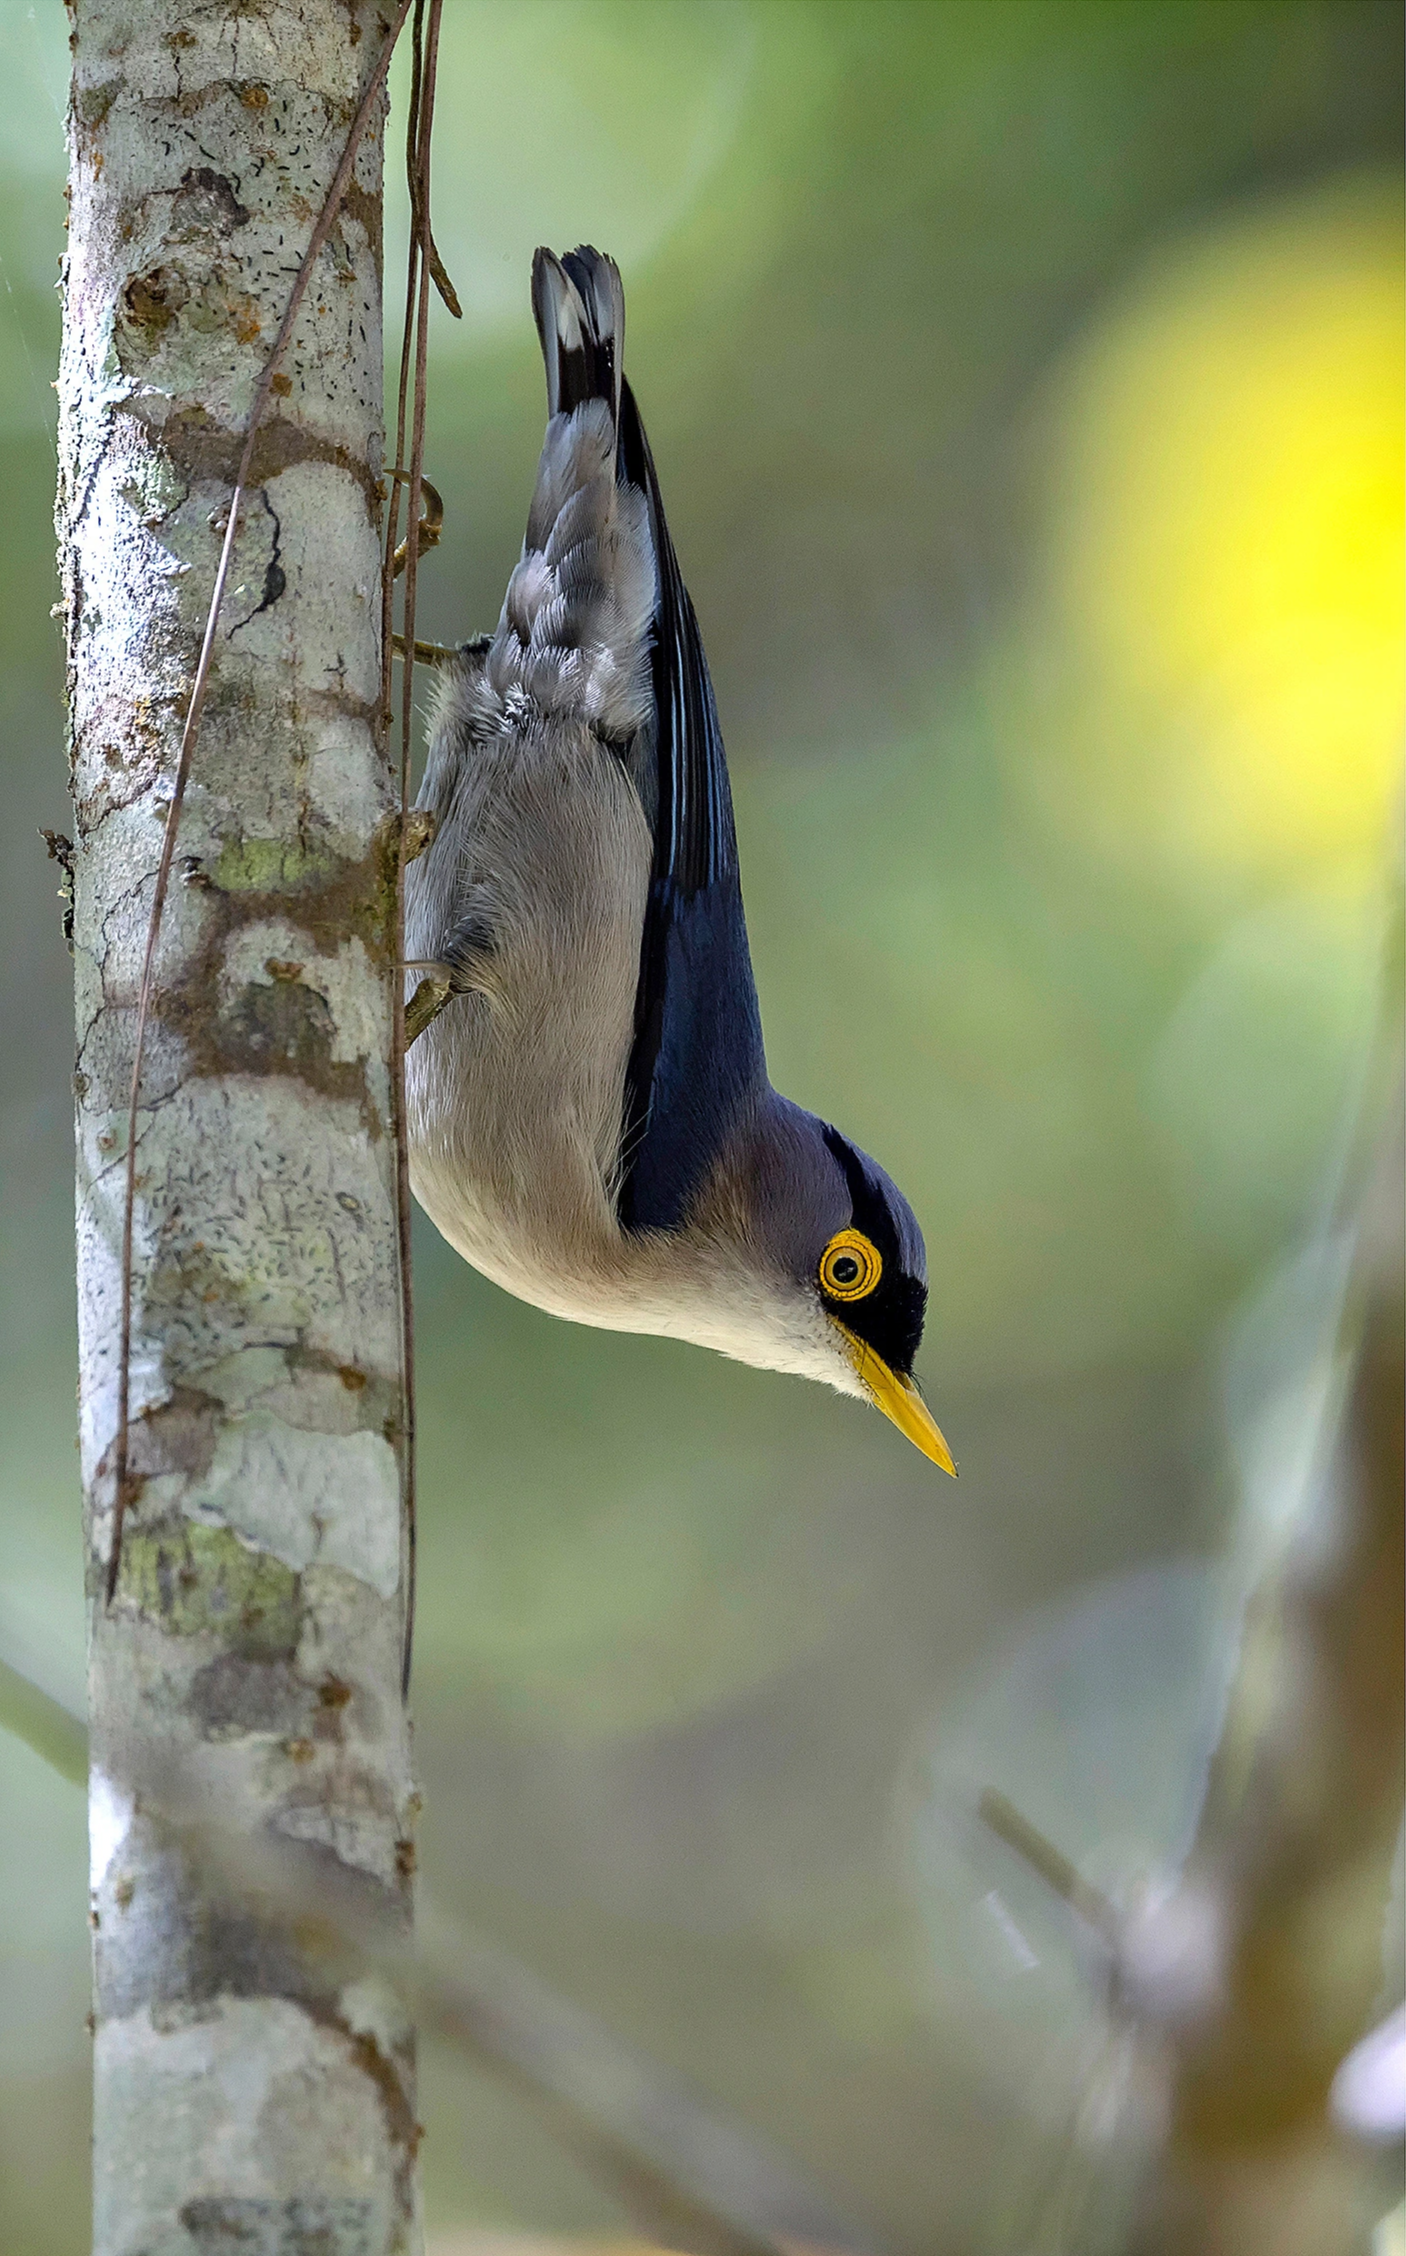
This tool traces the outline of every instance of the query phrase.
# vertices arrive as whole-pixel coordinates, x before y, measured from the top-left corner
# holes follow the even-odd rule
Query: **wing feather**
[[[628,1228],[677,1228],[745,1109],[765,1085],[764,1051],[741,896],[734,818],[724,747],[699,628],[668,530],[652,457],[630,386],[622,381],[617,474],[645,494],[656,563],[657,591],[651,654],[653,701],[654,858],[643,935],[633,1043],[627,1071],[619,1217]]]

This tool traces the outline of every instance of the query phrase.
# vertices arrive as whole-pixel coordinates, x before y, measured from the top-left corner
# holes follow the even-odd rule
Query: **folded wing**
[[[620,409],[619,476],[645,494],[658,580],[652,634],[654,858],[643,936],[634,1041],[627,1073],[620,1221],[628,1228],[675,1228],[766,1077],[761,1028],[742,903],[730,786],[713,691],[693,605],[685,588],[663,511],[654,464],[632,392],[624,382]]]

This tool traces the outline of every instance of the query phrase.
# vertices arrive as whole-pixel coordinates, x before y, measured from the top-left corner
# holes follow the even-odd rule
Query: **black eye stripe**
[[[846,1314],[853,1330],[866,1340],[892,1369],[904,1375],[911,1375],[914,1358],[922,1337],[927,1301],[926,1287],[916,1279],[901,1276]]]
[[[883,1272],[876,1290],[864,1298],[828,1301],[835,1316],[876,1351],[893,1370],[909,1376],[923,1331],[927,1300],[927,1286],[904,1268],[897,1228],[886,1199],[874,1184],[855,1148],[835,1128],[823,1127],[824,1141],[844,1177],[852,1205],[852,1227],[870,1239],[882,1258]]]

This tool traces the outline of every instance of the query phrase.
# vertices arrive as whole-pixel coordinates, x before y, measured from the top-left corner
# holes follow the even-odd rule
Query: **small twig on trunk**
[[[442,535],[444,516],[444,503],[437,489],[428,478],[422,478],[420,488],[421,512],[415,532],[417,555],[437,546]],[[395,547],[392,562],[392,578],[399,577],[408,563],[410,551],[410,536]],[[409,473],[397,469],[389,474],[393,480],[409,482]]]

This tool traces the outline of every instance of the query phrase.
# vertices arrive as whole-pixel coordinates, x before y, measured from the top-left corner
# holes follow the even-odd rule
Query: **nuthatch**
[[[489,1278],[542,1309],[594,1326],[684,1338],[762,1368],[798,1373],[875,1402],[918,1447],[951,1473],[954,1461],[911,1376],[927,1303],[925,1246],[913,1212],[885,1172],[838,1131],[775,1092],[768,1080],[742,903],[728,771],[701,636],[664,517],[653,459],[622,363],[625,300],[615,263],[587,247],[561,258],[538,250],[532,298],[546,366],[549,418],[523,546],[494,635],[466,645],[439,675],[439,703],[419,805],[438,819],[431,845],[407,870],[407,958],[437,972],[432,1004],[412,1010],[406,1080],[411,1180],[417,1197],[448,1241]]]

